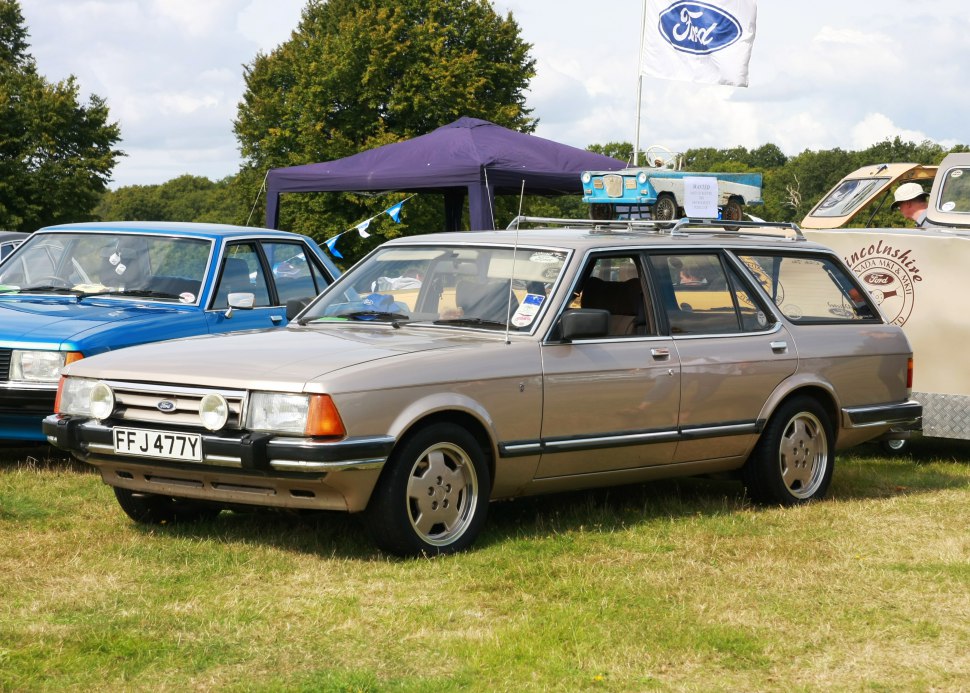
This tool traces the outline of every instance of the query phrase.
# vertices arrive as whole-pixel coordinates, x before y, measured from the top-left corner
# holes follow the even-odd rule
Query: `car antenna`
[[[522,214],[522,210],[524,195],[525,180],[523,179],[521,185],[519,211],[516,219],[515,238],[513,252],[512,265],[510,275],[507,307],[506,316],[506,329],[505,340],[506,344],[510,344],[509,338],[511,317],[510,317],[513,292],[513,284],[518,246],[520,221]]]

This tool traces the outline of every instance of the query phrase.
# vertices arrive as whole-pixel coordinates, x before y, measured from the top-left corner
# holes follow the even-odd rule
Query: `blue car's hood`
[[[23,296],[7,296],[0,299],[0,345],[8,347],[26,346],[73,349],[94,352],[147,341],[143,331],[150,328],[154,339],[200,334],[200,324],[204,319],[201,309],[127,300],[82,299],[78,301],[73,297],[56,298]],[[194,321],[186,312],[198,313]]]

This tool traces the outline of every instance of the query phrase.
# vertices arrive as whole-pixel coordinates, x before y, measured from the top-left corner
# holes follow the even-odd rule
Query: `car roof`
[[[0,240],[4,241],[9,240],[22,240],[31,235],[27,232],[11,231],[0,231]]]
[[[188,222],[125,221],[113,221],[109,222],[86,222],[49,226],[38,230],[45,232],[74,232],[78,231],[136,233],[156,233],[188,236],[211,239],[218,238],[249,237],[256,235],[292,239],[303,236],[289,232],[257,227],[249,227],[220,224]]]
[[[529,223],[552,221],[570,225],[484,231],[439,233],[398,238],[388,241],[386,245],[439,244],[485,245],[489,244],[543,246],[584,251],[606,247],[643,246],[663,247],[667,245],[709,247],[713,245],[734,247],[775,245],[789,249],[795,245],[806,250],[829,250],[825,246],[807,240],[794,224],[779,224],[690,220],[690,225],[679,222],[656,224],[630,224],[626,222],[595,222],[588,220],[546,220],[529,218]]]

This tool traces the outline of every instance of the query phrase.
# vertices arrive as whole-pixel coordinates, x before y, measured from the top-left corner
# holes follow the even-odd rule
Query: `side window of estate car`
[[[615,256],[596,258],[587,270],[570,307],[602,309],[610,312],[609,337],[651,334],[656,334],[656,322],[648,303],[644,299],[643,286],[637,258],[629,256]]]
[[[738,255],[740,259],[762,285],[765,290],[787,318],[797,323],[827,323],[860,320],[877,320],[876,313],[869,301],[865,291],[846,271],[830,258],[822,256],[769,254],[755,255]],[[882,298],[887,299],[893,298],[887,291]]]
[[[667,318],[671,335],[729,334],[764,330],[770,326],[772,319],[733,268],[725,265],[718,253],[680,253],[651,255],[650,259],[659,297]]]
[[[268,288],[255,243],[241,243],[228,246],[222,266],[216,295],[212,308],[219,309],[228,307],[228,297],[230,293],[254,293],[256,307],[265,307],[270,305]]]

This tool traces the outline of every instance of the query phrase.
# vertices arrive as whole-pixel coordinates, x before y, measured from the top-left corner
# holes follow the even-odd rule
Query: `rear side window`
[[[784,315],[794,323],[829,323],[865,320],[879,321],[878,317],[865,292],[845,269],[830,257],[805,255],[789,256],[781,254],[761,254],[757,255],[739,255],[740,260],[749,269]]]
[[[672,335],[700,335],[729,334],[765,330],[772,324],[772,317],[766,312],[735,270],[724,264],[719,253],[651,254],[652,272],[657,289]]]

